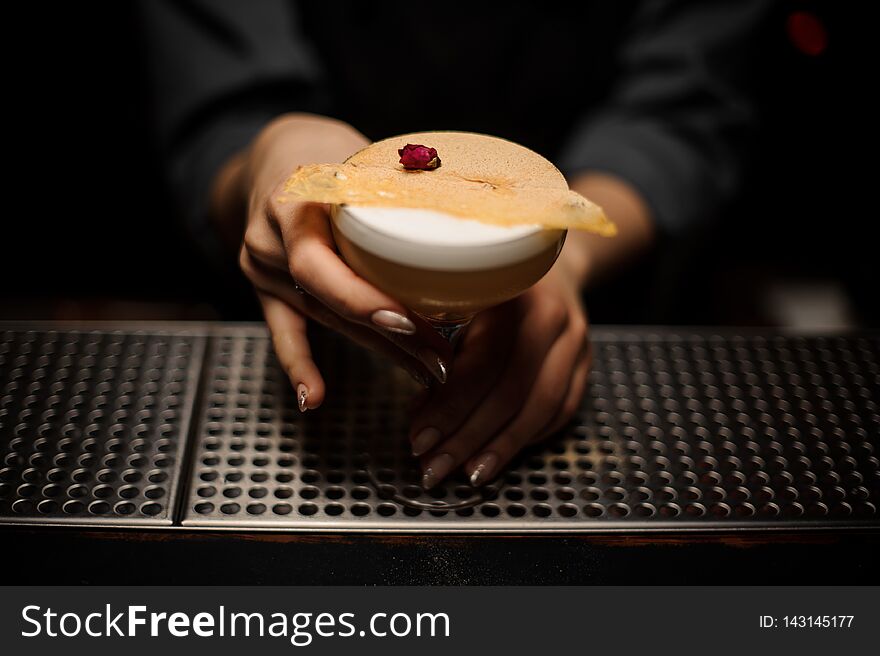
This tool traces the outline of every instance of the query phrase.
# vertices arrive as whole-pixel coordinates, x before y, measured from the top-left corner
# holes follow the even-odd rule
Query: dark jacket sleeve
[[[683,1],[648,0],[640,6],[619,49],[619,75],[608,101],[598,110],[582,118],[570,136],[559,161],[562,168],[569,176],[588,170],[608,172],[624,178],[637,188],[649,204],[661,233],[677,234],[716,215],[722,203],[738,188],[744,144],[754,112],[747,92],[750,48],[770,3],[761,0]]]
[[[153,89],[156,135],[173,197],[193,236],[210,257],[219,254],[217,238],[207,221],[207,201],[212,181],[225,160],[246,146],[262,127],[275,116],[291,110],[316,110],[320,73],[316,60],[298,33],[298,21],[293,4],[284,0],[246,2],[239,0],[144,0],[139,6],[145,37],[145,52]]]

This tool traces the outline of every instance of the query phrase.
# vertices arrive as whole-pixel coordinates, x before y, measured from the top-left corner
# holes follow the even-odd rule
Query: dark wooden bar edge
[[[166,530],[70,529],[50,527],[4,527],[0,534],[9,561],[23,566],[4,568],[3,584],[103,584],[132,585],[157,584],[211,585],[254,584],[350,585],[486,585],[663,584],[866,584],[880,581],[880,529],[821,532],[724,532],[672,534],[483,535],[251,532]]]

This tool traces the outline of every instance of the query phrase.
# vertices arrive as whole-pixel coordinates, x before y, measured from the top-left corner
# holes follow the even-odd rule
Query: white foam
[[[439,270],[473,270],[495,268],[515,263],[536,255],[558,240],[563,230],[544,230],[541,225],[498,226],[461,218],[433,210],[404,208],[355,206],[344,205],[335,208],[333,214],[336,227],[352,242],[375,255],[401,264]]]

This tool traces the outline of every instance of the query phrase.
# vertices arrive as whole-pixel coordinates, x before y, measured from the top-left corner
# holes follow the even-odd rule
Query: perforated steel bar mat
[[[405,375],[335,339],[318,348],[319,362],[328,378],[328,398],[322,409],[302,415],[262,329],[231,329],[214,334],[201,406],[183,526],[238,529],[484,532],[524,533],[535,532],[649,531],[871,527],[880,525],[880,413],[880,347],[877,336],[819,337],[595,330],[595,356],[589,391],[573,424],[557,438],[524,454],[493,484],[475,491],[460,474],[428,494],[419,487],[420,475],[406,439],[408,402],[416,388]]]
[[[27,523],[125,525],[172,525],[179,494],[180,473],[206,338],[183,331],[31,330],[0,325],[0,523]]]
[[[419,487],[420,472],[408,452],[406,407],[415,388],[407,376],[338,339],[321,341],[317,352],[331,390],[323,409],[301,415],[262,327],[220,326],[83,330],[0,324],[0,523],[155,526],[224,529],[503,532],[647,531],[880,527],[880,413],[880,347],[877,336],[815,337],[597,330],[591,386],[575,422],[557,438],[523,455],[493,485],[475,491],[461,474],[428,494]]]

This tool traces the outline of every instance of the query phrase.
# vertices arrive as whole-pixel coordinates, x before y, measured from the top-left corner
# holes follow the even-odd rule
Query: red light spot
[[[828,44],[828,38],[825,26],[816,16],[811,13],[803,11],[798,11],[790,14],[787,19],[786,30],[789,38],[794,47],[802,53],[811,56],[817,56],[824,52]]]

